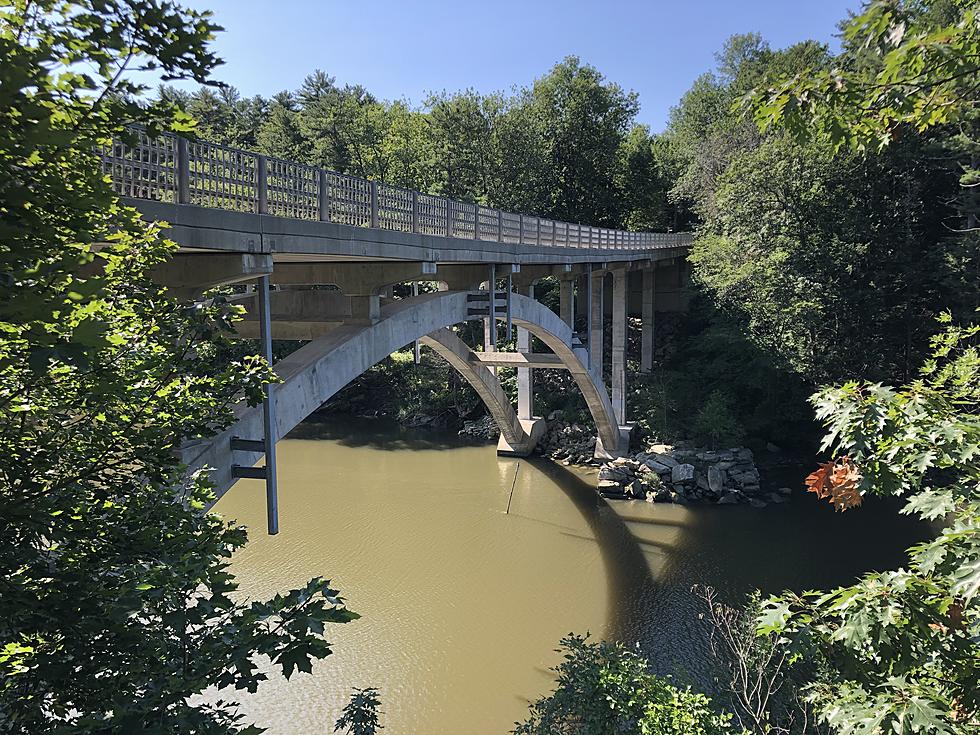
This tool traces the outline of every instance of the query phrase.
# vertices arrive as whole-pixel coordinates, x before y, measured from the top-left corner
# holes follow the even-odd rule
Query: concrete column
[[[521,420],[529,420],[533,418],[533,372],[531,368],[518,368],[516,372],[517,382],[517,417]],[[531,335],[529,331],[518,326],[516,335],[518,352],[527,353],[531,351]],[[532,284],[517,290],[529,297],[534,299],[534,285]]]
[[[627,390],[626,379],[627,321],[628,275],[624,268],[613,272],[612,316],[611,379],[612,404],[614,413],[621,427],[626,424],[626,394]]]
[[[592,279],[591,288],[591,303],[590,307],[591,317],[589,340],[589,368],[595,375],[601,379],[603,375],[604,311],[604,271],[595,271],[588,276]]]
[[[559,281],[559,316],[574,330],[574,280],[566,276],[562,276]]]
[[[640,372],[646,374],[652,373],[654,355],[655,335],[655,318],[656,274],[654,268],[650,268],[642,270],[642,297],[641,320],[642,324],[641,339],[641,353]]]
[[[575,279],[576,284],[575,315],[577,320],[587,321],[590,307],[588,290],[589,276],[587,273]]]

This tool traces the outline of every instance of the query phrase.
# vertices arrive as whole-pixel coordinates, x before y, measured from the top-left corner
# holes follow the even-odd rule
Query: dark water
[[[842,514],[800,492],[789,503],[765,508],[668,506],[597,500],[594,474],[543,461],[498,458],[493,447],[468,445],[455,438],[401,431],[378,422],[335,421],[325,425],[306,424],[279,446],[281,535],[264,536],[264,494],[260,483],[240,482],[215,509],[256,529],[234,566],[246,594],[265,597],[318,574],[333,579],[363,619],[329,631],[335,654],[287,684],[275,679],[256,695],[242,699],[243,710],[273,733],[328,733],[352,686],[379,686],[384,703],[385,733],[504,733],[524,714],[528,701],[550,690],[557,640],[572,631],[639,644],[657,670],[698,684],[708,677],[701,601],[690,591],[693,584],[711,585],[733,603],[752,590],[820,588],[847,583],[865,571],[899,566],[907,547],[927,531],[895,511],[895,505],[871,501],[859,510]],[[799,481],[807,469],[788,473]]]

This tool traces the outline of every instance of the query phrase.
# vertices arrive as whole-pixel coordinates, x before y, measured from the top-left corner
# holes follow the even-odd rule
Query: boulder
[[[643,465],[652,471],[658,474],[668,474],[671,470],[671,466],[663,463],[655,459],[649,458],[643,461]]]
[[[658,463],[668,468],[672,468],[680,464],[676,459],[669,455],[655,452],[651,454],[651,458]]]
[[[742,502],[742,497],[738,494],[731,492],[727,492],[722,495],[716,503],[722,505],[733,504],[738,504]]]
[[[695,476],[695,469],[693,465],[689,464],[679,464],[672,468],[671,480],[674,484],[693,481]]]
[[[726,477],[726,473],[714,466],[708,468],[707,473],[707,480],[708,488],[715,493],[721,493],[724,487]]]

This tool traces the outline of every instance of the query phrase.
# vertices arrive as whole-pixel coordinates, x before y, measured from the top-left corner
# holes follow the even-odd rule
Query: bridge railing
[[[691,237],[688,233],[631,232],[556,221],[427,194],[380,182],[197,140],[192,141],[169,133],[155,138],[135,130],[135,146],[117,140],[102,150],[103,169],[119,196],[207,207],[445,237],[526,245],[619,250],[645,250],[689,245]]]

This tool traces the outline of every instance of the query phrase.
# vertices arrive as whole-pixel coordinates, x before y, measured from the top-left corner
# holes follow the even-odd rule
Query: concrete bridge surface
[[[169,237],[181,246],[174,259],[158,268],[154,276],[183,299],[194,300],[218,285],[245,284],[244,292],[236,297],[248,312],[238,331],[243,338],[259,338],[270,363],[272,339],[303,340],[306,344],[273,366],[283,383],[271,387],[261,407],[238,406],[234,425],[213,438],[184,447],[183,459],[191,470],[209,466],[219,497],[241,477],[266,480],[269,533],[278,532],[275,443],[358,375],[403,346],[424,344],[451,365],[475,389],[500,429],[499,453],[520,456],[530,454],[544,430],[544,422],[533,414],[533,371],[543,369],[569,370],[590,411],[597,431],[596,455],[614,457],[628,449],[626,349],[629,315],[641,322],[641,372],[653,369],[655,314],[684,309],[685,255],[691,239],[687,233],[636,233],[555,221],[452,200],[217,145],[170,136],[151,138],[136,130],[127,141],[117,141],[103,151],[104,170],[124,203],[138,208],[145,218],[170,223]],[[559,284],[558,314],[534,299],[535,283],[553,277]],[[483,321],[484,340],[480,350],[471,349],[452,329],[469,320]],[[517,368],[517,405],[513,407],[495,375],[498,367]],[[498,351],[499,332],[516,330],[517,351]],[[611,318],[611,355],[602,359],[607,316]],[[394,299],[393,286],[411,284],[413,296]],[[549,351],[532,351],[532,335]]]

